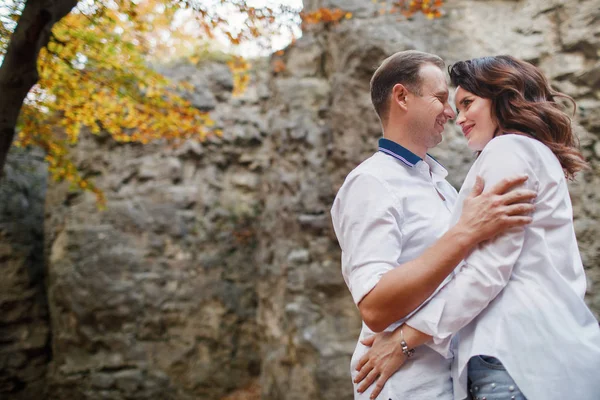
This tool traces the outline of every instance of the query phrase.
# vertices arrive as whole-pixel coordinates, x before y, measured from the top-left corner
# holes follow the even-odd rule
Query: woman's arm
[[[520,256],[524,246],[526,230],[512,229],[507,232],[489,241],[479,244],[465,260],[458,274],[438,294],[434,299],[406,322],[410,326],[432,336],[434,345],[444,345],[435,349],[447,358],[450,337],[473,320],[502,290],[509,282],[514,267]],[[536,151],[529,139],[508,135],[492,140],[481,154],[477,164],[479,168],[478,174],[492,184],[516,173],[527,174],[530,178],[523,186],[538,192],[537,164]]]
[[[418,346],[432,338],[437,346],[431,346],[436,350],[448,358],[450,337],[471,321],[496,297],[509,281],[514,266],[523,248],[525,234],[523,230],[512,230],[492,240],[479,245],[466,259],[459,273],[426,305],[407,321],[403,329],[409,346]],[[474,171],[482,176],[486,182],[495,183],[507,176],[517,173],[529,174],[530,179],[524,184],[527,188],[537,191],[538,181],[531,159],[531,148],[522,147],[522,143],[502,138],[492,142],[493,146],[483,153],[477,163],[478,171]],[[387,357],[382,354],[389,349],[398,354],[400,333],[398,329],[387,337],[373,340],[373,346],[359,364],[364,370],[360,371],[358,381],[365,379],[361,389],[365,390],[378,375],[377,388],[373,393],[379,393],[385,382],[406,360],[399,357],[391,358],[394,362],[382,363],[378,361]],[[385,342],[389,342],[386,349],[383,348]],[[374,354],[376,358],[372,360]]]

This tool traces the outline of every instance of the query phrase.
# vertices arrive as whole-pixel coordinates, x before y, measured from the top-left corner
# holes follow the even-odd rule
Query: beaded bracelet
[[[400,332],[401,340],[400,344],[402,349],[403,354],[407,357],[407,359],[412,357],[415,353],[415,349],[414,348],[410,349],[409,348],[405,340],[404,339],[402,328],[400,328]]]

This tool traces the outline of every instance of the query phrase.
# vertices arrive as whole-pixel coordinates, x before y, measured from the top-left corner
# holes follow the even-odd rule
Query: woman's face
[[[456,91],[455,96],[455,103],[458,115],[455,122],[461,127],[463,133],[468,141],[468,147],[474,151],[481,151],[494,136],[498,126],[496,122],[492,119],[491,110],[491,100],[477,96],[467,91],[459,86]]]

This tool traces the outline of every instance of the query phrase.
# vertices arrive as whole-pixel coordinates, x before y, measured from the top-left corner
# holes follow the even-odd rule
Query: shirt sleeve
[[[396,267],[402,251],[402,234],[401,230],[402,216],[398,206],[399,201],[383,181],[371,175],[365,174],[358,174],[347,179],[339,191],[331,211],[332,219],[335,232],[342,250],[342,273],[356,305],[373,289],[384,274]]]
[[[407,321],[407,324],[416,329],[433,336],[433,344],[429,346],[447,358],[450,354],[449,347],[451,336],[472,321],[501,291],[509,281],[513,268],[523,248],[526,231],[522,228],[514,228],[492,239],[478,245],[463,262],[454,278],[426,305]],[[518,140],[510,140],[500,137],[492,141],[480,156],[477,174],[483,177],[487,190],[505,178],[525,173],[529,178],[524,185],[527,188],[537,191],[538,181],[532,161],[533,157],[526,152],[536,151],[526,147]]]

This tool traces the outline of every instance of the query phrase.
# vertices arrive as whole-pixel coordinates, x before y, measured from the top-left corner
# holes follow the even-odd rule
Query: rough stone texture
[[[27,400],[37,398],[45,393],[45,377],[50,354],[50,335],[47,303],[44,283],[43,238],[43,201],[46,189],[46,169],[43,162],[43,156],[36,152],[27,152],[14,148],[9,154],[4,176],[0,182],[0,269],[2,277],[0,281],[0,398],[8,398],[18,400]]]
[[[571,186],[576,229],[589,281],[587,301],[598,314],[600,308],[600,208],[598,201],[600,158],[600,30],[597,0],[449,1],[444,19],[430,21],[421,16],[399,22],[395,16],[380,16],[374,3],[366,1],[306,0],[306,9],[338,6],[354,13],[354,18],[332,27],[311,27],[281,58],[288,68],[276,75],[265,65],[256,65],[256,81],[240,99],[230,96],[231,79],[224,67],[211,63],[198,68],[182,63],[168,68],[172,76],[192,82],[196,90],[188,96],[199,109],[211,110],[224,135],[201,144],[191,141],[177,148],[161,144],[147,146],[117,145],[101,137],[84,139],[76,150],[79,164],[107,192],[107,211],[98,211],[91,195],[72,193],[63,185],[52,184],[46,199],[46,246],[53,357],[48,373],[49,399],[208,399],[256,397],[272,400],[352,399],[348,367],[361,322],[340,274],[340,252],[330,225],[329,207],[346,174],[374,151],[381,129],[369,101],[368,81],[377,65],[390,53],[413,48],[440,54],[447,62],[489,54],[509,53],[540,65],[558,89],[574,97],[578,103],[575,120],[583,149],[593,168]],[[432,152],[450,169],[452,183],[458,187],[473,159],[457,130],[449,125],[444,143]]]
[[[485,55],[508,53],[540,65],[558,88],[576,99],[580,106],[575,117],[585,154],[592,164],[592,170],[582,174],[572,188],[576,229],[589,279],[588,302],[597,314],[600,310],[600,255],[598,237],[600,230],[598,200],[598,120],[600,89],[597,80],[599,48],[596,19],[600,16],[597,1],[574,2],[509,1],[448,2],[446,18],[430,22],[419,15],[411,21],[399,23],[394,16],[369,16],[378,11],[368,2],[338,2],[332,1],[310,1],[312,8],[341,6],[359,16],[325,31],[306,32],[301,41],[285,53],[288,69],[274,80],[272,103],[277,115],[288,122],[309,114],[313,139],[274,127],[271,140],[277,144],[277,154],[266,178],[271,188],[264,208],[278,218],[262,214],[261,256],[270,272],[261,291],[260,316],[270,344],[263,353],[263,393],[267,399],[352,398],[348,367],[358,328],[358,318],[339,273],[339,254],[330,227],[318,232],[302,224],[302,216],[326,216],[334,195],[348,172],[374,151],[381,130],[370,104],[368,82],[375,68],[388,54],[405,49],[417,49],[438,54],[448,62]],[[432,152],[450,169],[450,181],[458,188],[473,159],[457,129],[449,125],[444,143]],[[297,258],[303,259],[302,274],[298,271]]]
[[[49,292],[54,354],[49,375],[50,399],[215,399],[252,384],[261,371],[259,332],[256,318],[258,298],[256,280],[259,267],[254,255],[258,237],[256,218],[264,208],[259,196],[260,176],[270,149],[262,144],[266,126],[258,97],[249,92],[244,97],[214,105],[214,120],[226,131],[222,138],[214,137],[203,143],[190,141],[177,147],[161,144],[120,146],[100,138],[88,137],[77,149],[78,163],[98,176],[97,183],[107,190],[106,211],[98,211],[93,196],[70,192],[65,185],[54,185],[47,197],[47,252],[49,256]],[[173,67],[170,73],[174,78],[203,82],[206,68],[199,70],[183,63]],[[231,86],[223,77],[223,84],[210,87],[212,99],[229,98]],[[216,75],[225,76],[230,73],[226,65],[211,65],[210,70]]]

